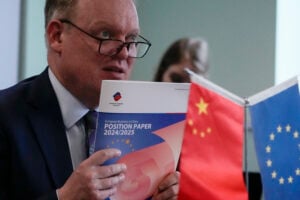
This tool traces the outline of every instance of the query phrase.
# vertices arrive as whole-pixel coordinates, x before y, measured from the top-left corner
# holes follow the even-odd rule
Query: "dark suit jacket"
[[[72,172],[72,164],[67,139],[60,109],[56,96],[49,79],[47,69],[41,75],[27,79],[12,87],[0,92],[0,200],[13,199],[57,199],[55,190],[63,185]]]

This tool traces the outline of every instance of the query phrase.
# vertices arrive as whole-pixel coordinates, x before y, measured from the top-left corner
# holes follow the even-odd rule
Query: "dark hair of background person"
[[[173,82],[189,82],[188,74],[183,69],[186,67],[198,74],[205,76],[207,75],[209,69],[208,54],[208,44],[205,39],[197,38],[192,38],[184,37],[186,38],[181,38],[172,43],[167,49],[163,55],[159,64],[156,72],[154,77],[154,81],[159,82],[164,82],[163,77],[170,67],[177,64],[182,64],[186,66],[182,66],[182,70],[181,74],[174,73],[169,75]],[[185,74],[186,77],[182,77],[182,74]]]

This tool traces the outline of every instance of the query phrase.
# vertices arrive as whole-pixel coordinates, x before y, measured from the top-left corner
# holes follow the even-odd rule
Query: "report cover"
[[[176,169],[181,149],[182,140],[184,131],[186,110],[190,84],[186,83],[145,82],[137,81],[122,81],[104,80],[102,84],[96,137],[95,142],[95,150],[106,148],[117,148],[121,150],[122,154],[121,158],[108,160],[105,164],[114,163],[126,163],[128,169],[126,173],[125,180],[119,187],[117,194],[109,199],[116,200],[122,199],[139,200],[149,198],[157,187],[160,181],[169,173]]]

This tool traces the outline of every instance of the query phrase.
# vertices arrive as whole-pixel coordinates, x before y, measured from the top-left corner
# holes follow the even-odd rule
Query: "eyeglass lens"
[[[146,53],[149,47],[149,45],[145,43],[139,42],[133,42],[123,43],[122,41],[112,40],[104,40],[100,42],[99,51],[100,54],[105,55],[112,56],[118,54],[124,47],[127,49],[129,58],[130,57],[134,57],[136,58],[143,57]]]

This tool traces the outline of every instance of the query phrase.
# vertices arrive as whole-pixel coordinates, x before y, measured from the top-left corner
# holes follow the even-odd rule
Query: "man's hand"
[[[86,200],[101,200],[113,195],[116,191],[117,186],[120,182],[124,180],[124,174],[126,170],[126,165],[122,164],[112,164],[114,165],[101,166],[106,160],[117,157],[121,155],[120,151],[116,149],[104,149],[97,152],[93,154],[87,159],[81,163],[78,167],[71,175],[62,188],[58,189],[58,198],[61,200],[71,200],[75,199]]]
[[[179,184],[180,176],[180,172],[173,172],[166,176],[163,180],[159,185],[157,190],[154,194],[152,198],[152,200],[167,200],[165,199],[172,200],[176,200],[178,196],[179,190]]]

